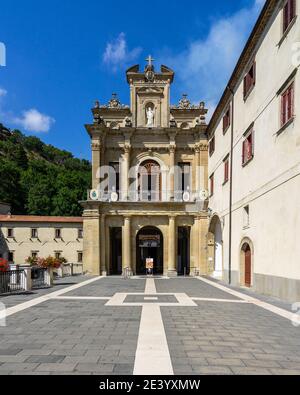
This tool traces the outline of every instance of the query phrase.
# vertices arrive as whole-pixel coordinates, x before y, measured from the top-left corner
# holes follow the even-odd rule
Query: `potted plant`
[[[10,282],[10,276],[8,275],[6,275],[3,273],[9,271],[9,265],[7,260],[2,258],[0,258],[0,293],[5,292],[7,292],[8,288],[9,280]]]
[[[31,256],[26,259],[26,263],[31,266],[37,266],[38,262],[38,258],[37,257],[33,257]]]
[[[55,258],[50,256],[46,258],[38,258],[37,262],[38,266],[42,268],[47,269],[50,277],[50,284],[53,285],[54,275],[54,269],[58,269],[61,267],[62,263],[61,258]]]

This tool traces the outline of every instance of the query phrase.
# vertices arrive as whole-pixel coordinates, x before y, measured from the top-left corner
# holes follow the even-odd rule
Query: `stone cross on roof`
[[[148,66],[152,67],[152,63],[155,59],[151,57],[153,56],[149,55],[147,59],[146,57],[146,61],[148,62]]]

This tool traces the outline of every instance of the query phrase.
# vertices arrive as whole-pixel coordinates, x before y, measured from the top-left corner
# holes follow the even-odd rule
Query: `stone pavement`
[[[165,374],[300,374],[300,327],[294,327],[290,319],[291,309],[277,301],[247,292],[236,294],[229,288],[217,288],[215,283],[202,279],[181,278],[148,280],[141,278],[126,280],[117,277],[99,278],[80,277],[62,281],[53,289],[40,291],[36,294],[2,297],[0,301],[8,306],[7,327],[0,327],[0,374],[43,374],[93,374],[97,375]]]

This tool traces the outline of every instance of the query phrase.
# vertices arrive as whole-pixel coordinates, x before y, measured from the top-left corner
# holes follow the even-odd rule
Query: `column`
[[[130,160],[131,145],[126,145],[124,148],[124,158],[123,171],[122,180],[123,190],[122,197],[124,201],[129,200],[129,180]]]
[[[175,155],[176,148],[173,144],[173,146],[170,146],[170,200],[173,201],[174,201],[175,191]]]
[[[94,189],[98,189],[100,182],[100,178],[101,158],[101,139],[96,139],[92,141],[92,188]]]
[[[106,219],[105,215],[103,215],[101,216],[100,225],[100,272],[101,276],[107,276],[106,259]]]
[[[170,216],[169,219],[169,227],[168,248],[168,261],[169,259],[168,266],[168,276],[172,277],[177,276],[177,270],[176,249],[177,251],[176,244],[176,217],[174,216]]]
[[[123,240],[122,244],[123,248],[123,265],[122,263],[124,273],[124,269],[128,268],[132,271],[131,252],[131,217],[128,216],[124,218],[123,235]]]
[[[198,199],[200,195],[199,195],[201,188],[201,170],[200,165],[201,167],[200,158],[200,147],[197,145],[195,148],[195,154],[196,172],[196,181],[195,185],[197,198]]]
[[[191,276],[195,275],[195,271],[199,271],[200,263],[200,217],[196,216],[198,217],[194,217],[194,225],[192,226],[191,233],[191,249],[190,266]]]
[[[100,229],[101,225],[98,210],[95,210],[93,213],[91,210],[91,213],[84,216],[84,235],[83,244],[84,266],[84,271],[87,271],[88,274],[98,276],[100,275],[100,258],[101,238]]]

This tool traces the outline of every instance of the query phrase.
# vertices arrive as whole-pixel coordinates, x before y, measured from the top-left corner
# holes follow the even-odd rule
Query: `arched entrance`
[[[138,232],[136,240],[136,272],[138,275],[142,275],[146,273],[146,261],[148,258],[152,258],[154,263],[154,274],[159,275],[163,274],[163,265],[164,267],[163,258],[163,234],[158,228],[154,227],[145,227]]]
[[[217,278],[223,278],[223,240],[222,227],[221,222],[218,216],[214,216],[212,219],[209,230],[209,235],[210,243],[209,247],[210,255],[209,259],[211,260],[210,271],[213,276]]]
[[[241,285],[243,285],[250,288],[252,285],[252,251],[250,246],[248,242],[245,242],[242,247],[241,255],[242,253],[241,262],[242,265],[241,270]]]

